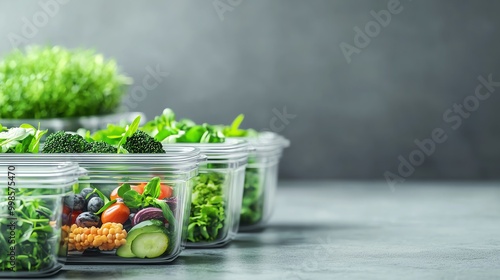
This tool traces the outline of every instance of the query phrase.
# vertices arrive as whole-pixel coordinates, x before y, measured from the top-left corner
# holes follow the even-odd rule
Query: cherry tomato
[[[161,184],[161,189],[160,194],[158,198],[161,199],[169,198],[172,197],[173,191],[172,187],[171,187],[167,185]]]
[[[133,189],[137,191],[137,192],[141,194],[144,192],[145,186],[148,184],[146,183],[142,183],[136,186],[133,186]]]
[[[111,192],[110,196],[110,200],[114,200],[121,197],[118,194],[118,189],[121,187],[117,187]],[[144,190],[144,186],[141,187],[142,183],[141,185],[131,185],[131,189],[136,191],[140,194],[142,194]]]
[[[109,222],[120,223],[122,224],[126,222],[129,217],[130,213],[130,209],[123,203],[122,202],[118,202],[112,205],[103,212],[101,216],[101,220],[103,224]]]
[[[79,210],[73,210],[71,213],[70,221],[70,225],[75,224],[76,224],[76,220],[78,216],[83,212]]]

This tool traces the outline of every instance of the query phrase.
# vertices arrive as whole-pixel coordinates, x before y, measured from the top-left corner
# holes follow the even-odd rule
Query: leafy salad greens
[[[71,50],[58,46],[30,46],[24,51],[17,49],[6,55],[0,63],[0,112],[0,118],[9,119],[32,119],[65,118],[108,114],[116,111],[125,93],[126,86],[132,83],[131,78],[125,76],[120,73],[115,60],[109,60],[91,50],[79,49]]]
[[[47,199],[43,199],[33,198],[33,199],[14,200],[14,209],[17,222],[14,231],[12,229],[11,220],[4,216],[0,216],[0,246],[2,250],[0,257],[0,271],[18,271],[33,271],[48,270],[56,265],[61,233],[58,226],[53,226],[51,221],[57,220],[56,215],[52,210],[54,201]],[[11,258],[7,249],[14,245],[16,249],[15,264],[14,268],[10,262]],[[9,201],[0,201],[0,213],[9,213]],[[32,194],[21,189],[17,189],[16,196],[28,196]],[[10,234],[15,231],[15,237]],[[12,244],[12,240],[15,240],[15,244]]]
[[[47,133],[47,130],[42,130],[36,128],[31,125],[27,124],[23,124],[19,127],[7,129],[0,124],[0,153],[38,153],[40,142],[43,135]]]
[[[225,210],[225,203],[223,195],[223,185],[224,177],[222,174],[214,173],[209,173],[207,174],[201,174],[194,179],[195,181],[192,196],[192,203],[188,229],[188,241],[193,242],[210,241],[214,241],[218,238],[220,230],[224,228],[224,224],[226,215]]]
[[[166,108],[161,115],[148,122],[140,129],[164,144],[173,143],[222,143],[231,137],[256,137],[260,134],[256,130],[239,128],[244,120],[244,114],[239,114],[229,126],[222,125],[198,124],[189,119],[176,120],[176,116],[173,110]],[[210,201],[211,197],[221,196],[224,183],[224,174],[210,173],[198,176],[193,195],[188,240],[192,242],[211,241],[217,238],[220,229],[224,227],[225,215],[223,206],[221,211],[201,212],[201,209],[217,209]],[[245,181],[241,219],[241,225],[252,225],[259,222],[263,218],[264,204],[264,186],[261,180],[261,171],[256,168],[246,168]],[[125,132],[124,126],[109,125],[107,129],[95,132],[91,138],[117,144],[116,136]],[[212,180],[210,184],[207,183],[207,176],[213,176],[219,180]],[[248,159],[250,164],[252,159]]]
[[[167,108],[163,111],[162,115],[158,116],[153,120],[145,124],[141,129],[157,140],[163,143],[221,143],[225,141],[225,137],[219,127],[207,124],[206,123],[199,125],[188,119],[183,119],[179,121],[175,121],[175,114],[172,110]]]

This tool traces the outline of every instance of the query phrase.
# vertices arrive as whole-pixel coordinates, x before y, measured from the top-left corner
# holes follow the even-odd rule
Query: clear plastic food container
[[[63,198],[71,192],[72,186],[78,182],[78,177],[86,174],[76,163],[62,163],[41,161],[36,159],[20,159],[0,157],[0,278],[9,278],[45,277],[57,273],[62,267],[65,262],[67,253],[66,239],[62,234],[62,226]]]
[[[113,263],[166,263],[174,260],[183,249],[183,223],[189,212],[192,178],[198,174],[198,164],[203,159],[198,149],[186,147],[168,147],[165,154],[46,154],[34,155],[53,160],[69,160],[77,162],[88,171],[88,175],[80,179],[78,184],[74,185],[72,195],[65,197],[63,212],[67,218],[69,226],[65,227],[68,237],[68,264],[94,263],[98,264]]]
[[[248,164],[245,173],[245,180],[243,194],[243,199],[240,222],[240,231],[250,231],[262,228],[269,220],[273,211],[275,193],[277,188],[279,163],[284,149],[290,145],[290,141],[277,134],[269,132],[259,133],[259,137],[253,138],[245,138],[255,150],[249,155]]]
[[[186,248],[204,248],[221,247],[233,240],[238,231],[243,192],[244,174],[249,152],[249,146],[247,141],[234,139],[227,139],[226,143],[185,143],[167,144],[166,147],[177,146],[197,147],[208,160],[199,166],[199,175],[193,178],[193,187],[189,220],[185,221],[187,225],[187,239]]]

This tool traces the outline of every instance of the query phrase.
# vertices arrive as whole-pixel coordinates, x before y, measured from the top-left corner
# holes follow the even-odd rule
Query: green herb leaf
[[[176,220],[173,213],[167,203],[163,200],[161,200],[157,199],[155,202],[156,205],[154,206],[161,208],[164,216],[167,221],[168,221],[169,225],[170,228],[172,232],[174,231],[176,223]]]
[[[226,219],[225,203],[223,197],[223,193],[225,181],[225,175],[220,173],[212,172],[211,173],[198,175],[194,180],[194,186],[192,194],[192,199],[191,210],[188,229],[188,241],[195,242],[213,241],[218,238],[219,230],[224,226]]]
[[[131,83],[131,79],[119,73],[119,69],[115,60],[106,60],[101,54],[97,54],[92,50],[70,50],[56,46],[30,46],[24,51],[17,49],[6,55],[0,62],[0,91],[2,98],[2,105],[9,104],[9,106],[0,106],[0,118],[19,119],[39,119],[88,116],[113,113],[119,106],[126,91],[126,86]]]
[[[238,131],[240,126],[244,119],[244,114],[239,114],[241,115],[238,115],[232,123],[231,126],[231,130],[234,131]]]
[[[92,194],[97,193],[98,195],[104,202],[106,204],[110,201],[103,193],[96,188],[94,188],[94,190],[90,193],[87,195],[86,199],[88,199]]]
[[[131,190],[131,188],[130,184],[123,184],[118,190],[118,192],[117,192],[120,197],[123,197],[127,191]]]
[[[150,196],[154,198],[158,198],[160,194],[161,190],[160,178],[156,177],[151,180],[148,183],[145,187],[144,189],[143,196]]]
[[[141,117],[139,116],[134,119],[134,120],[127,130],[126,134],[127,134],[128,137],[132,136],[138,129],[140,124]]]
[[[134,120],[131,125],[126,127],[125,131],[122,136],[122,137],[118,143],[117,147],[118,151],[118,153],[126,153],[123,148],[122,145],[125,144],[126,141],[128,137],[132,136],[138,129],[140,123],[141,117],[142,116],[137,116]]]
[[[113,200],[112,200],[106,203],[99,211],[95,213],[95,215],[99,215],[100,214],[110,207],[112,205],[118,201],[115,199]]]
[[[48,130],[40,130],[40,123],[38,124],[38,128],[36,131],[33,139],[30,143],[29,148],[29,152],[32,153],[38,153],[39,149],[40,141],[41,143],[41,139],[47,132],[48,134]]]
[[[59,240],[60,230],[52,226],[49,217],[53,218],[60,214],[52,212],[53,206],[51,200],[39,199],[40,195],[49,195],[54,194],[53,191],[18,188],[16,194],[18,197],[12,206],[17,219],[16,228],[13,235],[10,226],[11,221],[6,218],[0,217],[0,248],[10,250],[9,248],[14,245],[16,252],[15,266],[14,271],[43,271],[51,269],[57,261],[57,254],[55,254],[59,248]],[[6,271],[12,267],[10,263],[10,256],[6,253],[0,255],[0,268]],[[7,200],[0,203],[0,208],[7,208]],[[22,198],[32,197],[28,199]]]
[[[130,208],[136,209],[141,207],[143,203],[142,202],[142,197],[137,191],[133,190],[129,190],[123,194],[123,202]]]

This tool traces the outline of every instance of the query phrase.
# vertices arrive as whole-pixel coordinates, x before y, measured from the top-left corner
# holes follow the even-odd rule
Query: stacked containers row
[[[80,178],[79,183],[73,186],[73,194],[65,197],[63,213],[69,226],[63,227],[68,233],[68,263],[165,263],[174,260],[181,252],[185,238],[183,232],[185,216],[189,215],[190,197],[193,179],[198,173],[198,164],[203,158],[198,149],[185,147],[169,147],[164,154],[53,154],[31,155],[55,161],[61,160],[77,162],[88,171],[88,176]],[[99,211],[104,205],[106,210]]]
[[[67,251],[67,238],[63,235],[62,228],[63,198],[71,193],[72,186],[77,183],[80,176],[85,175],[85,171],[76,164],[68,162],[61,163],[38,158],[29,158],[21,159],[14,157],[8,159],[2,157],[0,163],[0,243],[1,247],[0,258],[0,277],[10,279],[20,277],[24,278],[33,277],[49,276],[58,272],[65,262]]]
[[[274,204],[274,198],[277,188],[279,164],[284,148],[286,148],[291,144],[288,140],[277,134],[269,132],[262,132],[258,137],[252,138],[245,138],[250,144],[254,151],[250,153],[246,170],[244,186],[243,199],[240,222],[240,231],[251,231],[260,229],[266,225],[272,215]]]
[[[199,149],[208,159],[199,166],[199,175],[193,179],[193,188],[190,214],[187,228],[187,248],[201,248],[220,247],[225,245],[235,238],[238,231],[243,192],[244,177],[249,153],[249,146],[247,141],[235,139],[228,139],[223,143],[186,143],[168,144],[164,147],[193,147]]]
[[[54,161],[71,160],[79,162],[89,170],[89,176],[80,180],[73,188],[75,195],[67,196],[63,211],[69,224],[66,228],[70,250],[69,261],[76,263],[94,262],[98,263],[119,262],[142,262],[144,258],[153,258],[147,263],[171,261],[179,255],[184,239],[188,238],[190,247],[214,247],[226,244],[233,239],[237,231],[241,206],[241,222],[242,230],[250,230],[263,226],[268,220],[272,211],[273,198],[277,183],[278,165],[283,149],[290,144],[287,140],[275,134],[264,133],[257,139],[248,139],[255,149],[248,158],[249,147],[244,141],[229,139],[226,143],[208,144],[177,144],[167,145],[165,155],[89,155],[1,155],[8,162],[30,159],[41,159]],[[137,200],[136,205],[130,208],[130,216],[122,223],[114,223],[106,228],[101,222],[88,217],[83,221],[76,221],[82,213],[93,214],[88,208],[91,200],[99,196],[111,199],[110,206],[124,202],[119,195],[123,195],[128,202]],[[199,177],[197,166],[201,158],[199,151],[193,147],[200,148],[208,158],[208,162],[202,165]],[[165,188],[169,188],[171,194],[160,198]],[[155,200],[164,200],[167,210],[159,204]],[[242,202],[243,180],[245,188]],[[96,237],[104,238],[96,243]],[[113,201],[113,196],[118,197],[117,201]],[[246,169],[247,156],[249,165]],[[191,196],[193,202],[191,211]],[[187,229],[183,234],[182,228]]]

